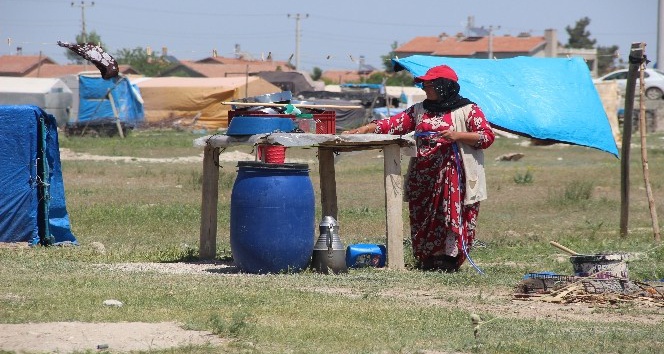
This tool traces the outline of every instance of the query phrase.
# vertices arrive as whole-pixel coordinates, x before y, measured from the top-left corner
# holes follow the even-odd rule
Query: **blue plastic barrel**
[[[236,266],[243,272],[260,274],[288,272],[296,272],[307,268],[313,252],[315,231],[315,198],[307,164],[297,164],[293,163],[275,164],[251,161],[240,161],[238,165],[238,174],[232,190],[230,220],[230,241],[232,255]]]

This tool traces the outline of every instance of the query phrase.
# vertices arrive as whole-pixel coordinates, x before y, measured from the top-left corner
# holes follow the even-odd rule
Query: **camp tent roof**
[[[48,113],[54,116],[59,124],[66,122],[69,118],[69,114],[73,100],[73,96],[72,92],[62,80],[55,78],[34,78],[12,77],[0,77],[0,105],[34,105],[40,107]]]
[[[286,91],[291,91],[294,95],[302,91],[309,91],[314,90],[314,86],[303,73],[299,72],[268,71],[258,72],[257,76],[258,76]]]
[[[147,77],[132,79],[132,82],[142,88],[153,87],[215,87],[234,88],[243,86],[248,83],[252,83],[256,81],[256,78],[252,77],[246,78],[248,77],[224,77],[202,78],[180,77]]]
[[[51,92],[55,89],[59,89],[68,90],[67,86],[59,79],[55,78],[34,78],[12,77],[0,77],[0,92],[9,92],[32,93],[42,93]]]
[[[197,78],[176,77],[136,78],[131,81],[139,87],[144,102],[145,118],[148,123],[153,123],[173,118],[188,118],[192,119],[200,113],[197,122],[208,129],[215,129],[227,126],[229,106],[221,105],[222,101],[230,101],[241,98],[261,95],[269,93],[282,92],[278,87],[258,77],[246,77],[237,77]]]

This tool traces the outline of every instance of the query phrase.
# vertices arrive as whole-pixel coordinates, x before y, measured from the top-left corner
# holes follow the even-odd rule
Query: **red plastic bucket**
[[[285,161],[286,147],[278,145],[258,145],[258,159],[263,162],[268,163],[283,164]]]

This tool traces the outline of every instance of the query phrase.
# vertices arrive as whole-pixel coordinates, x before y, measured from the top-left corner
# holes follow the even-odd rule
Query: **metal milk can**
[[[319,225],[320,236],[315,244],[312,257],[311,268],[321,273],[328,274],[331,272],[335,274],[348,272],[346,261],[346,249],[339,236],[339,225],[335,219],[331,216],[325,216]]]

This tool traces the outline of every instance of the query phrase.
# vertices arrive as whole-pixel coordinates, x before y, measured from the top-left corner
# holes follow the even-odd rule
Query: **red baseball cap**
[[[458,77],[453,69],[446,65],[439,65],[441,66],[436,66],[429,69],[426,74],[415,78],[414,81],[420,83],[418,82],[428,81],[440,78],[444,78],[458,82]]]

